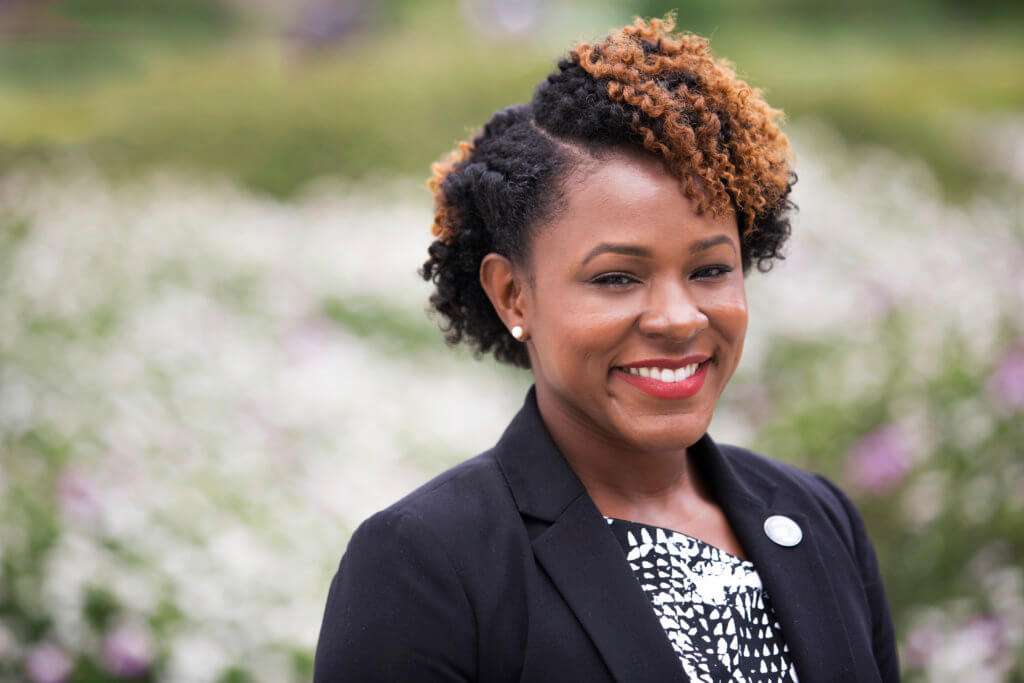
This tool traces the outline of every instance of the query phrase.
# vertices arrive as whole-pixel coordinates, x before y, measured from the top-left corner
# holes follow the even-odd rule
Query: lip
[[[628,365],[624,365],[613,368],[613,373],[619,378],[641,391],[651,396],[662,399],[675,400],[688,398],[698,393],[704,383],[710,363],[710,358],[706,356],[692,356],[678,361],[670,361],[665,359],[645,361]],[[700,364],[698,370],[691,376],[679,382],[664,382],[631,374],[622,368],[639,367],[659,367],[673,369],[691,364],[696,362]]]
[[[702,363],[708,360],[710,356],[703,354],[695,354],[679,359],[666,359],[662,358],[656,359],[648,359],[632,363],[619,365],[615,367],[631,368],[650,367],[658,367],[662,368],[675,369],[696,363]]]

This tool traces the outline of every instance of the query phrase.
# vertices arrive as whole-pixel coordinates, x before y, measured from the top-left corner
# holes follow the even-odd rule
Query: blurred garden
[[[743,361],[717,412],[710,434],[831,477],[854,497],[876,545],[895,617],[906,681],[1024,681],[1024,9],[1011,2],[748,0],[636,1],[530,0],[8,0],[0,3],[0,681],[280,682],[309,680],[326,592],[349,535],[361,520],[447,467],[492,445],[521,403],[530,377],[446,346],[425,309],[429,288],[416,274],[430,240],[429,166],[506,104],[524,101],[573,41],[595,38],[633,18],[678,9],[677,28],[699,33],[788,116],[786,129],[797,153],[796,218],[787,256],[769,275],[749,275],[750,329]]]

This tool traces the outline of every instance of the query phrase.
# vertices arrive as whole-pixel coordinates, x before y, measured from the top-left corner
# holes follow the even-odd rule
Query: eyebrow
[[[634,245],[626,244],[602,243],[594,247],[583,260],[582,265],[586,265],[590,261],[600,255],[606,253],[612,253],[645,258],[651,258],[652,252],[647,248]]]
[[[628,244],[603,243],[594,247],[583,260],[582,265],[586,265],[591,260],[602,254],[611,253],[644,258],[650,258],[654,255],[651,250],[645,247]],[[735,243],[726,235],[722,234],[694,243],[690,248],[690,253],[695,254],[721,244],[729,244],[735,250]]]
[[[708,249],[719,244],[729,244],[735,252],[735,245],[731,238],[724,234],[720,234],[720,235],[702,240],[692,245],[690,249],[691,255]]]

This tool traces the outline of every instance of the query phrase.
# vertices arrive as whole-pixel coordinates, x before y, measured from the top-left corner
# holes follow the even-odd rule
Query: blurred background
[[[0,4],[0,681],[308,681],[327,588],[351,532],[361,520],[447,467],[491,445],[522,402],[529,376],[445,347],[424,306],[430,289],[415,275],[430,239],[429,165],[484,123],[495,109],[524,100],[575,40],[597,39],[613,27],[677,8],[679,29],[700,33],[789,116],[786,128],[797,152],[797,217],[787,259],[768,274],[748,277],[752,324],[743,362],[717,412],[711,434],[834,478],[856,499],[876,545],[892,603],[907,681],[1024,681],[1024,13],[1019,2],[740,0],[582,2],[570,0],[300,0],[3,0]]]

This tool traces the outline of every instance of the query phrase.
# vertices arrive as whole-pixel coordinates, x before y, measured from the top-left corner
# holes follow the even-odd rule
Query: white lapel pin
[[[765,520],[763,527],[766,534],[773,542],[781,546],[788,547],[793,547],[800,543],[803,537],[802,529],[794,520],[789,517],[782,515],[772,515]]]

